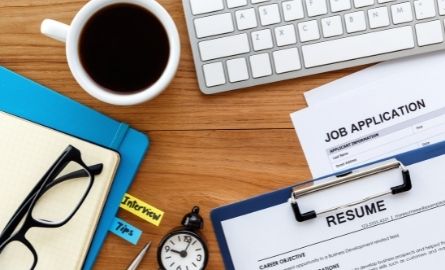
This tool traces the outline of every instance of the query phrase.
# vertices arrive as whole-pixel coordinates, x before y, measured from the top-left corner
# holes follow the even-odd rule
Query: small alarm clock
[[[163,238],[158,248],[157,256],[159,265],[161,270],[203,270],[206,268],[208,261],[208,248],[200,232],[203,227],[204,223],[202,218],[199,214],[199,207],[195,206],[190,213],[184,216],[182,223],[183,226],[174,229]]]

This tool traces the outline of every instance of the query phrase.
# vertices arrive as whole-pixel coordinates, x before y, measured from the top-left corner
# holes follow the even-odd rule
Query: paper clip
[[[406,192],[412,189],[412,184],[409,171],[401,162],[393,159],[389,162],[382,165],[354,173],[354,172],[338,175],[335,180],[317,185],[301,188],[301,185],[294,187],[292,193],[290,201],[295,217],[298,222],[303,222],[315,218],[319,215],[345,208],[354,206],[384,196],[392,194],[393,195]],[[335,207],[318,212],[314,211],[310,211],[305,213],[301,213],[297,200],[302,197],[319,191],[329,189],[337,186],[355,181],[374,175],[398,168],[400,168],[403,176],[403,184],[391,188],[389,191],[374,195],[355,202],[340,206]]]

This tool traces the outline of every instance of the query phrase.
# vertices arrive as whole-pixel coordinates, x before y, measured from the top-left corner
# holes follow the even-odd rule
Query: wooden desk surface
[[[209,218],[209,211],[213,208],[295,183],[311,177],[288,114],[305,107],[304,92],[348,74],[358,69],[351,69],[298,79],[212,96],[204,96],[198,89],[181,0],[158,0],[171,13],[178,27],[181,38],[182,53],[180,66],[176,77],[168,89],[155,100],[142,105],[130,107],[116,107],[97,101],[84,92],[76,83],[68,68],[63,44],[40,35],[40,22],[46,17],[69,23],[86,0],[1,0],[0,5],[0,64],[45,85],[117,119],[126,122],[149,135],[152,141],[151,148],[129,193],[140,198],[165,211],[166,215],[160,227],[155,227],[128,213],[120,211],[119,216],[143,230],[144,234],[138,246],[134,247],[113,235],[109,234],[94,269],[125,269],[144,243],[150,240],[155,244],[139,269],[157,269],[156,249],[162,237],[171,229],[179,225],[183,215],[195,205],[200,205],[206,224],[204,232],[210,248],[210,258],[208,269],[224,269],[223,264]]]

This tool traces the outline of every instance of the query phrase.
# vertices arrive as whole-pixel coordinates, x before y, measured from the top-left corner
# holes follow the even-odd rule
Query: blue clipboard
[[[294,185],[286,188],[262,195],[229,205],[214,209],[211,213],[211,218],[219,246],[225,265],[225,269],[230,270],[235,270],[228,245],[224,233],[222,225],[223,221],[238,217],[288,202]],[[407,166],[433,158],[440,156],[445,154],[445,142],[441,142],[433,145],[428,146],[401,154],[390,157],[351,169],[351,170],[355,170],[359,168],[368,166],[376,163],[394,158]],[[314,180],[315,181],[329,177],[328,175]]]
[[[132,182],[149,146],[149,138],[144,134],[131,128],[127,124],[119,122],[104,115],[73,100],[17,74],[3,67],[0,67],[0,110],[59,131],[116,151],[120,154],[121,160],[112,185],[92,242],[82,269],[91,269],[98,255],[118,210],[122,199]]]

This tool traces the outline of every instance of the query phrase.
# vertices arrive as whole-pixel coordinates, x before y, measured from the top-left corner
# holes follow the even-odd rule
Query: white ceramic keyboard
[[[320,73],[354,66],[444,49],[444,36],[445,0],[279,0],[183,0],[189,33],[193,51],[196,70],[201,91],[207,94],[211,94]]]

